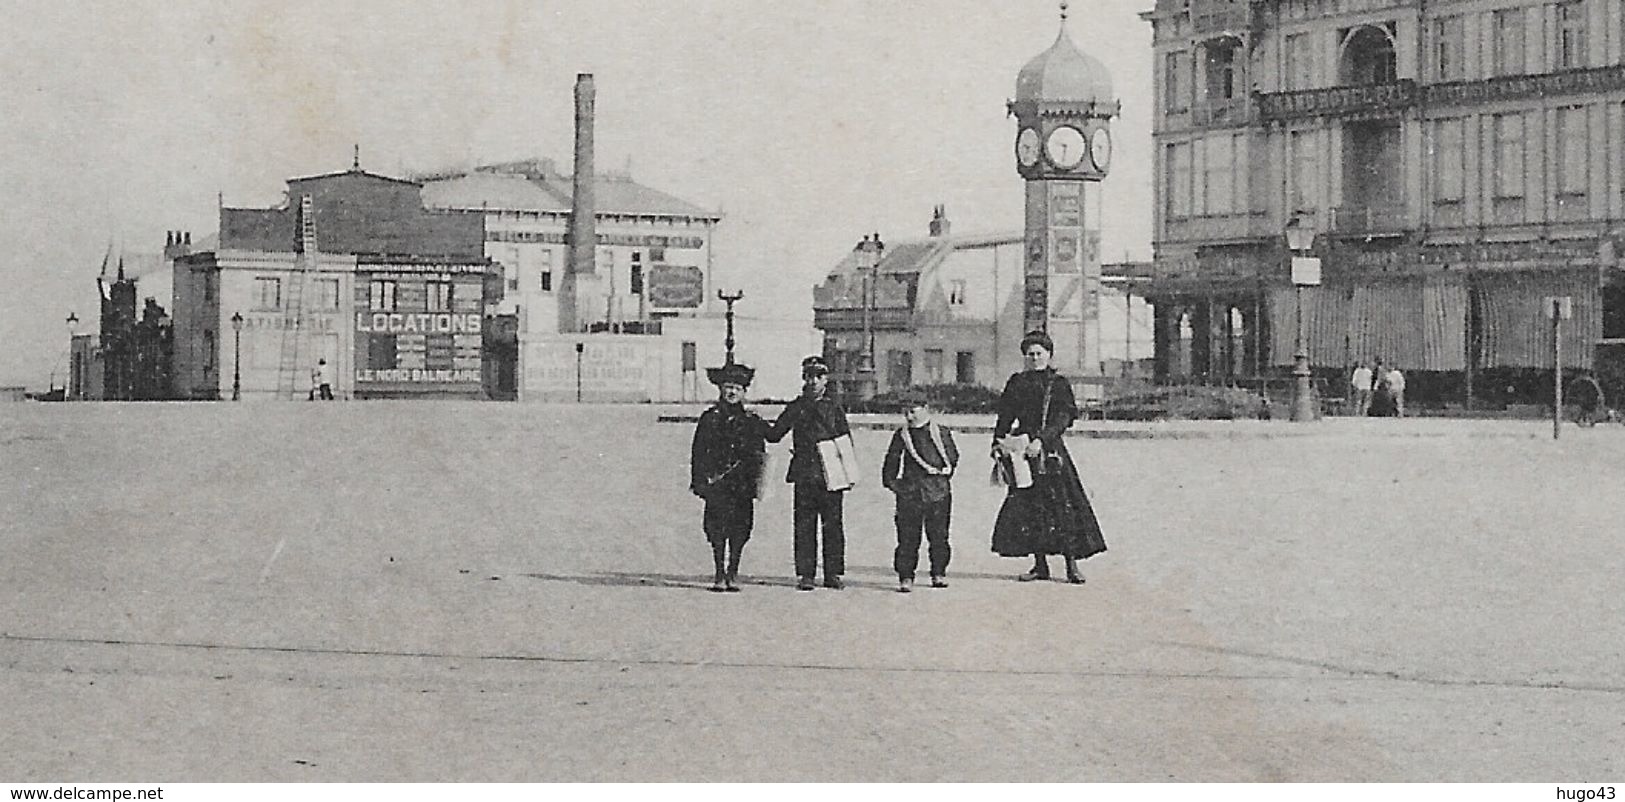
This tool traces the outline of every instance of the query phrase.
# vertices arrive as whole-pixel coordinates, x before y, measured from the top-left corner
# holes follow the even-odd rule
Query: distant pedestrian
[[[1404,373],[1395,365],[1387,373],[1384,380],[1387,390],[1392,402],[1394,417],[1405,417],[1405,390],[1406,382]]]
[[[1354,414],[1361,416],[1366,416],[1370,410],[1374,381],[1372,368],[1362,361],[1356,364],[1350,380],[1351,398]]]
[[[1033,568],[1018,577],[1022,582],[1050,578],[1047,554],[1064,555],[1068,582],[1079,584],[1085,582],[1075,562],[1107,550],[1102,532],[1063,436],[1079,414],[1069,380],[1049,365],[1054,347],[1051,338],[1041,330],[1028,333],[1020,343],[1026,369],[1010,377],[997,403],[998,415],[993,435],[993,457],[1012,480],[994,526],[991,549],[1005,557],[1033,556]]]
[[[753,378],[755,370],[742,364],[707,369],[708,379],[719,388],[719,400],[701,415],[692,440],[690,491],[704,500],[703,528],[712,550],[714,567],[713,592],[739,592],[738,575],[743,549],[752,535],[755,502],[761,494],[765,454],[766,421],[744,407],[745,393]]]
[[[334,399],[331,387],[330,373],[325,358],[320,358],[313,372],[313,396],[319,396],[320,400],[330,401]]]
[[[922,532],[927,540],[931,587],[947,588],[946,573],[951,555],[949,539],[952,503],[951,480],[959,458],[958,450],[950,431],[932,421],[930,404],[922,393],[905,397],[905,426],[895,430],[882,466],[882,485],[895,494],[895,521],[897,537],[894,564],[901,592],[911,592],[918,563]]]
[[[792,455],[785,481],[793,485],[794,556],[798,590],[813,591],[819,560],[819,533],[822,529],[823,587],[836,590],[843,589],[845,543],[843,517],[844,491],[851,486],[847,469],[856,467],[841,463],[839,453],[850,454],[850,428],[843,408],[828,394],[829,368],[821,356],[810,356],[802,361],[803,394],[791,401],[770,427],[766,440],[777,443],[792,430]],[[831,476],[838,480],[832,485]]]

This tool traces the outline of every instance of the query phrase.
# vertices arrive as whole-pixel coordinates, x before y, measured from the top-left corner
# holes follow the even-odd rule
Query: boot
[[[1027,582],[1038,580],[1049,580],[1051,577],[1046,557],[1043,555],[1035,555],[1035,559],[1034,566],[1027,572],[1022,574],[1017,577],[1018,581]]]
[[[724,550],[725,546],[721,543],[713,543],[714,575],[713,582],[709,589],[713,592],[723,592],[725,587]]]
[[[1084,584],[1085,581],[1078,568],[1076,559],[1067,555],[1065,559],[1065,563],[1067,582],[1071,584]]]
[[[738,572],[741,559],[743,546],[730,546],[730,551],[728,559],[728,564],[724,578],[724,591],[729,592],[739,592],[740,588],[737,583]]]

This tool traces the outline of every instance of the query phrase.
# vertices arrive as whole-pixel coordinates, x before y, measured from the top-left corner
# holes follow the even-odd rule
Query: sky
[[[955,234],[1020,231],[1023,197],[1013,158],[1014,120],[1005,114],[1019,68],[1053,43],[1061,24],[1058,4],[1047,0],[804,0],[461,0],[457,4],[390,0],[32,2],[0,0],[0,30],[9,31],[0,62],[0,382],[40,389],[65,379],[70,311],[94,332],[98,310],[96,276],[107,251],[157,253],[168,230],[189,230],[195,242],[217,230],[217,197],[230,206],[276,206],[289,178],[347,169],[358,144],[364,170],[392,175],[532,157],[552,158],[568,171],[572,153],[573,85],[577,72],[594,73],[597,92],[596,160],[600,169],[629,169],[635,180],[725,215],[715,245],[718,284],[743,290],[742,316],[810,319],[811,287],[868,231],[892,240],[924,237],[933,206],[944,204]],[[1073,0],[1066,25],[1076,44],[1108,65],[1124,112],[1114,126],[1113,171],[1104,184],[1103,250],[1106,260],[1150,258],[1151,26],[1137,17],[1151,0]],[[168,282],[152,280],[140,288],[169,308]]]

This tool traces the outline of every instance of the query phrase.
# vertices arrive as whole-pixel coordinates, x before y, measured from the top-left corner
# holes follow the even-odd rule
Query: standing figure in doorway
[[[335,400],[331,388],[330,371],[325,358],[320,358],[313,372],[313,395],[325,401]]]
[[[1009,480],[1007,496],[997,516],[992,537],[992,550],[1003,557],[1033,556],[1033,568],[1018,577],[1022,582],[1050,578],[1048,554],[1064,556],[1068,583],[1084,583],[1076,561],[1106,551],[1106,542],[1063,436],[1079,414],[1070,382],[1050,366],[1054,345],[1047,333],[1033,330],[1020,341],[1026,369],[1010,377],[999,400],[992,452]]]

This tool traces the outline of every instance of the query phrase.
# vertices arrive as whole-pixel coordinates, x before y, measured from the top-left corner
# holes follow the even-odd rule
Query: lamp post
[[[1306,255],[1313,248],[1316,232],[1301,216],[1295,215],[1287,224],[1284,232],[1287,246],[1291,254],[1291,274],[1296,296],[1296,343],[1293,368],[1294,383],[1291,416],[1292,422],[1307,422],[1315,419],[1310,363],[1307,348],[1303,307],[1304,287],[1320,285],[1320,259]]]
[[[743,298],[744,294],[742,290],[731,293],[725,293],[719,289],[716,296],[726,304],[725,318],[726,322],[725,352],[725,365],[733,365],[735,361],[734,354],[735,339],[734,334],[734,312],[733,307],[735,303]]]
[[[232,401],[240,401],[241,393],[240,370],[240,337],[244,319],[240,312],[235,312],[230,319],[234,332],[234,355],[232,397]]]
[[[857,380],[860,399],[866,401],[871,400],[877,391],[874,330],[872,317],[874,286],[877,280],[878,267],[883,255],[884,245],[877,231],[871,235],[866,235],[857,247],[857,269],[864,276],[862,304],[863,349],[860,355]]]

